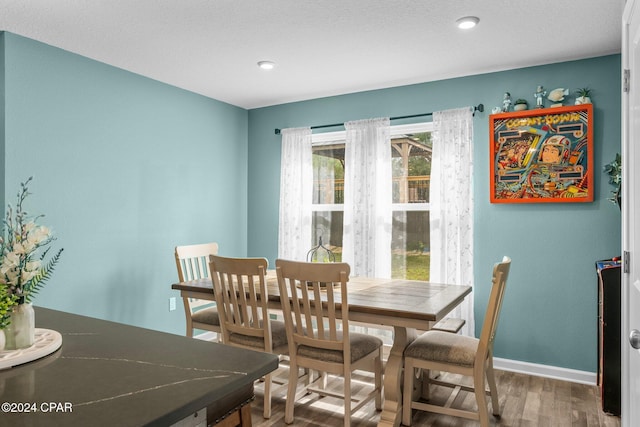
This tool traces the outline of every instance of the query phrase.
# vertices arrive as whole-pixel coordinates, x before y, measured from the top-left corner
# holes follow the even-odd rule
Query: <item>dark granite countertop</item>
[[[62,347],[54,353],[41,359],[19,366],[0,371],[0,404],[5,402],[21,404],[20,412],[6,412],[6,405],[0,415],[0,426],[168,426],[212,404],[227,399],[242,390],[252,390],[253,381],[276,369],[278,365],[277,356],[97,319],[36,307],[36,327],[56,330],[62,334]]]

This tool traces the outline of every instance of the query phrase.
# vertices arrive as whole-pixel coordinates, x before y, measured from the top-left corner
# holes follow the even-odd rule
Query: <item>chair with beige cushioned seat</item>
[[[380,411],[382,404],[382,340],[376,337],[349,332],[349,317],[347,291],[350,268],[347,263],[312,263],[280,260],[276,260],[276,269],[284,319],[286,325],[289,344],[290,373],[285,412],[285,423],[290,424],[294,422],[294,407],[297,396],[310,392],[344,399],[344,426],[350,426],[352,413],[374,398],[376,407]],[[374,372],[374,384],[371,391],[352,406],[351,373],[358,369]],[[305,383],[301,391],[297,391],[297,371],[300,367],[324,373],[316,381]],[[330,392],[326,387],[326,373],[344,377],[343,393]]]
[[[209,264],[214,286],[214,291],[222,328],[222,343],[233,346],[281,355],[287,355],[288,351],[286,328],[283,322],[270,319],[268,308],[268,292],[266,284],[266,274],[268,262],[265,258],[230,258],[211,255]],[[264,376],[264,407],[263,414],[264,418],[270,418],[271,412],[272,373]]]
[[[209,277],[208,262],[208,256],[218,254],[218,243],[212,243],[177,246],[174,252],[179,282],[184,282]],[[217,309],[212,301],[199,300],[187,297],[183,297],[183,301],[186,318],[186,335],[192,338],[194,329],[206,330],[216,333],[220,337],[221,331],[219,318]]]
[[[489,421],[486,394],[490,394],[493,413],[498,418],[500,414],[497,391],[493,368],[493,345],[511,261],[507,256],[502,261],[494,265],[491,292],[480,338],[468,337],[441,331],[426,331],[406,348],[404,354],[405,364],[402,424],[411,426],[413,409],[479,420],[482,427],[489,426]],[[429,383],[453,388],[453,392],[444,405],[437,405],[432,402],[427,403],[413,400],[415,369],[419,368],[426,370],[423,376]],[[446,372],[473,377],[473,387],[466,386],[441,380],[433,380],[429,378],[429,370]],[[474,411],[450,407],[460,390],[474,393],[478,410]],[[489,391],[485,387],[485,379],[489,386]]]

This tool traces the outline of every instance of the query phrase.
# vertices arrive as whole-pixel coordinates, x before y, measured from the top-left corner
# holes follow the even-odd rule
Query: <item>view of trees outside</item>
[[[392,136],[391,144],[392,156],[393,195],[392,254],[392,277],[419,280],[428,280],[430,260],[429,247],[429,215],[428,208],[432,145],[430,132]],[[313,161],[314,175],[313,202],[315,206],[313,217],[313,242],[310,246],[316,256],[313,260],[320,262],[327,260],[327,248],[333,253],[336,261],[340,261],[342,253],[343,209],[344,197],[344,142],[327,145],[314,146]]]
[[[313,204],[320,208],[313,213],[312,224],[312,236],[313,242],[311,246],[315,250],[308,255],[314,255],[313,261],[323,262],[328,256],[325,248],[330,249],[334,256],[336,261],[341,261],[342,249],[344,186],[344,141],[337,144],[315,147],[312,159],[314,177]]]

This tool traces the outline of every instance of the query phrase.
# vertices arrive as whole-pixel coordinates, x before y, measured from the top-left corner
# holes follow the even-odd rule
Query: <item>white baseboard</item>
[[[501,358],[494,358],[494,368],[502,370],[555,379],[589,385],[596,385],[597,381],[596,373],[538,364]]]

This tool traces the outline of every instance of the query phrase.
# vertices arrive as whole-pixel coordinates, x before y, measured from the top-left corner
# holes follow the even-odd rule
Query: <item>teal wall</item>
[[[3,33],[3,104],[4,137],[2,187],[9,203],[13,203],[21,181],[33,174],[34,180],[26,207],[32,214],[45,213],[42,223],[52,227],[57,237],[54,247],[64,247],[63,257],[50,281],[34,302],[38,305],[180,334],[184,334],[184,315],[180,299],[176,311],[169,312],[169,298],[178,294],[169,287],[177,278],[173,255],[174,245],[218,241],[223,255],[244,256],[247,250],[247,142],[248,114],[246,110],[198,95],[9,33]]]
[[[474,118],[475,142],[475,299],[477,319],[483,319],[492,264],[506,254],[514,259],[495,350],[497,357],[596,372],[596,320],[597,298],[594,261],[620,254],[620,210],[606,200],[611,189],[601,168],[620,150],[620,55],[610,56],[312,100],[247,111],[9,33],[0,33],[0,199],[13,203],[20,182],[33,174],[32,195],[25,206],[33,213],[45,213],[44,223],[51,226],[58,237],[55,246],[66,249],[49,285],[35,299],[38,305],[181,334],[185,333],[183,310],[168,311],[168,298],[178,295],[168,287],[177,278],[172,254],[174,245],[218,240],[222,254],[233,256],[267,256],[273,265],[277,252],[280,140],[273,129],[341,122],[372,117],[406,115],[484,103],[488,110]],[[533,101],[533,92],[539,83],[548,88],[590,86],[595,104],[595,203],[579,204],[490,205],[489,201],[488,117],[491,106],[500,105],[504,90]]]
[[[504,255],[512,256],[513,263],[495,348],[496,357],[592,372],[596,371],[597,347],[597,292],[594,262],[620,254],[620,210],[607,200],[611,189],[602,170],[620,149],[621,132],[620,55],[589,59],[352,94],[249,110],[249,176],[248,253],[252,256],[267,256],[272,264],[277,256],[277,244],[280,148],[280,136],[274,134],[274,128],[309,126],[383,116],[400,116],[482,104],[486,107],[485,113],[477,113],[474,120],[475,264],[475,290],[476,334],[480,329],[488,296],[492,265]],[[497,205],[489,203],[489,138],[488,119],[492,107],[501,105],[503,93],[508,90],[514,98],[526,98],[534,105],[533,93],[538,84],[550,89],[565,87],[572,89],[588,86],[593,89],[594,115],[594,154],[595,202],[583,204],[539,204]]]

